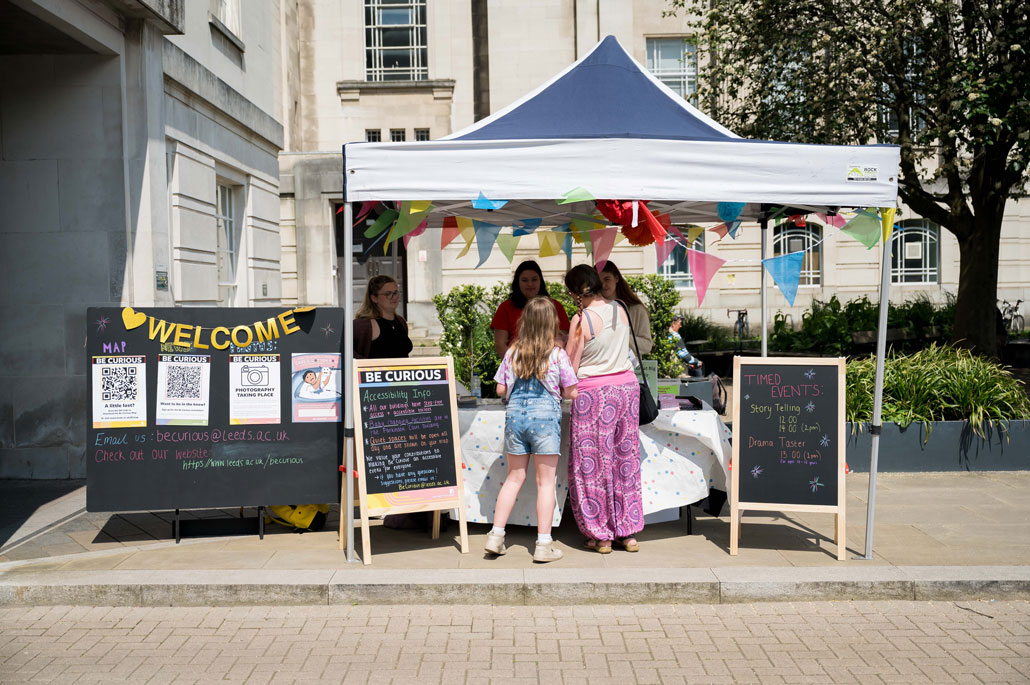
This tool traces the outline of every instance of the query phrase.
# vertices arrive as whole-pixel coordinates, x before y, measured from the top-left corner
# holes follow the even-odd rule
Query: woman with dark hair
[[[613,262],[608,261],[599,275],[602,283],[602,294],[605,299],[621,301],[628,309],[630,322],[635,339],[636,347],[631,344],[630,348],[634,353],[639,346],[639,354],[644,355],[649,354],[653,347],[653,342],[648,311],[646,307],[626,282],[618,268]]]
[[[611,553],[613,541],[631,553],[640,550],[634,535],[643,529],[642,490],[639,451],[639,386],[629,358],[630,327],[625,308],[602,295],[602,284],[595,267],[580,264],[566,274],[565,283],[580,311],[572,320],[567,350],[578,378],[578,395],[572,405],[569,469],[569,493],[578,527],[588,538],[586,545],[602,554]]]
[[[512,281],[510,297],[499,305],[489,326],[494,332],[495,346],[498,356],[503,357],[508,348],[517,336],[518,324],[525,306],[529,299],[536,297],[547,297],[546,285],[539,265],[534,260],[526,260],[517,267]],[[560,332],[569,333],[570,322],[564,308],[558,301],[549,298],[554,305],[559,321]]]
[[[368,282],[363,302],[356,314],[353,326],[354,357],[360,359],[391,358],[407,358],[413,347],[404,318],[397,313],[398,306],[400,302],[400,290],[395,280],[389,276],[380,275],[371,278]]]

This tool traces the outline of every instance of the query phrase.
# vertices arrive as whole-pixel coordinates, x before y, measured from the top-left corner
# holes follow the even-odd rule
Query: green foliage
[[[1030,405],[1025,386],[1005,368],[987,359],[958,348],[934,343],[930,347],[909,355],[890,354],[885,361],[882,418],[905,427],[913,422],[923,422],[929,437],[931,421],[966,420],[977,436],[984,437],[985,429],[1000,421],[1030,418]],[[875,357],[849,361],[847,365],[847,420],[854,422],[870,421],[872,417],[875,368]]]
[[[642,276],[626,276],[626,282],[644,302],[648,310],[653,340],[653,347],[650,354],[643,356],[647,359],[652,359],[658,361],[658,376],[662,378],[677,378],[684,369],[675,352],[675,345],[669,338],[669,330],[675,307],[679,304],[680,296],[673,283],[659,275],[650,274]]]
[[[712,323],[704,316],[683,312],[679,312],[683,319],[679,333],[685,342],[689,341],[704,340],[708,339],[710,332],[714,327]]]
[[[577,308],[569,293],[563,282],[546,282],[547,291],[549,296],[561,303],[570,319],[577,312]]]
[[[441,353],[454,359],[456,377],[466,385],[470,386],[473,369],[480,375],[484,397],[488,394],[488,389],[494,387],[493,376],[500,364],[494,349],[493,331],[488,327],[497,304],[490,305],[497,296],[496,287],[489,293],[482,287],[475,285],[460,285],[448,292],[435,295],[433,299],[443,331],[440,341]]]
[[[963,251],[954,334],[986,353],[994,352],[994,322],[981,309],[996,298],[998,240],[1007,199],[1025,196],[1030,158],[1030,17],[1024,1],[958,2],[951,0],[892,0],[888,2],[798,2],[794,0],[669,0],[672,14],[684,9],[700,63],[698,100],[706,112],[743,137],[806,143],[839,144],[893,143],[900,146],[899,196],[915,213],[952,231],[962,247],[981,244],[983,249]]]

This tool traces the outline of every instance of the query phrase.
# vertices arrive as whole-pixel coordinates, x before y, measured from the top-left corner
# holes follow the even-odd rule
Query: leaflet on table
[[[92,386],[93,428],[112,428],[145,427],[147,418],[146,397],[146,358],[142,355],[113,355],[111,356],[93,356],[92,361]]]
[[[211,359],[210,355],[194,355],[160,354],[158,358],[156,413],[156,424],[161,425],[183,425],[204,426],[208,425],[210,398],[210,377]]]
[[[233,425],[246,424],[277,424],[281,423],[280,380],[280,354],[264,354],[262,355],[230,355],[229,374],[230,393],[229,414],[229,423]]]
[[[342,418],[342,394],[340,372],[342,365],[341,355],[337,353],[292,353],[292,364],[291,388],[293,421],[298,423],[309,422],[340,422]]]

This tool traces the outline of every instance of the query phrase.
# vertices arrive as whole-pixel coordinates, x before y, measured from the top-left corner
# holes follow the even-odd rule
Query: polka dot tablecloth
[[[727,490],[727,467],[730,457],[729,431],[714,411],[692,411],[662,410],[658,418],[640,431],[644,513],[648,514],[694,503],[706,497],[710,487]],[[492,523],[497,495],[507,473],[507,460],[503,449],[504,407],[487,405],[472,409],[459,409],[459,418],[467,521],[479,523]],[[554,526],[560,523],[568,495],[569,409],[566,402],[563,412],[561,454],[557,470]],[[517,525],[536,526],[536,485],[531,461],[526,480],[517,498],[509,523]]]

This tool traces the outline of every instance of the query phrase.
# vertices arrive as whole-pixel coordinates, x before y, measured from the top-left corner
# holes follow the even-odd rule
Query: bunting
[[[536,233],[540,245],[539,256],[542,258],[557,255],[561,250],[558,234],[550,231],[544,231]]]
[[[796,297],[804,255],[804,250],[762,260],[762,263],[766,270],[772,277],[775,283],[787,301],[789,306],[793,306]]]
[[[522,237],[511,234],[501,234],[497,236],[496,244],[510,264],[513,260],[514,254]]]
[[[480,192],[478,198],[472,201],[472,207],[476,209],[487,210],[491,211],[502,208],[507,204],[508,200],[491,200],[487,198],[483,192]]]
[[[657,263],[660,266],[665,263],[671,253],[678,243],[674,239],[669,239],[662,242],[655,242]],[[677,230],[677,234],[681,235]]]
[[[528,218],[526,219],[521,219],[516,221],[516,224],[521,224],[521,226],[513,226],[513,235],[518,237],[519,236],[528,235],[534,232],[542,223],[542,218]]]
[[[459,258],[463,257],[468,253],[475,238],[475,232],[474,225],[472,220],[464,217],[457,217],[457,223],[461,230],[461,236],[465,239],[466,243],[464,247],[457,257]]]
[[[844,225],[842,231],[870,249],[878,243],[882,229],[880,217],[873,211],[863,209]]]
[[[479,262],[477,268],[487,261],[502,227],[496,224],[475,220],[474,227],[479,255]]]
[[[586,201],[593,201],[595,198],[589,191],[582,187],[576,187],[562,194],[563,199],[555,201],[560,205]]]
[[[882,237],[885,244],[890,237],[893,229],[894,217],[896,212],[896,208],[880,208],[881,221]]]
[[[365,238],[373,238],[384,232],[394,221],[398,216],[398,212],[394,210],[386,210],[374,221],[372,225],[367,228],[363,234]]]
[[[441,249],[445,248],[461,233],[461,229],[458,224],[457,217],[451,216],[443,218],[443,223],[441,237]]]
[[[618,227],[612,226],[593,231],[590,235],[593,259],[599,272],[603,269],[607,262],[616,240],[616,236],[620,234]]]
[[[687,248],[688,264],[693,278],[699,306],[701,305],[711,281],[715,274],[726,260],[707,253]]]

